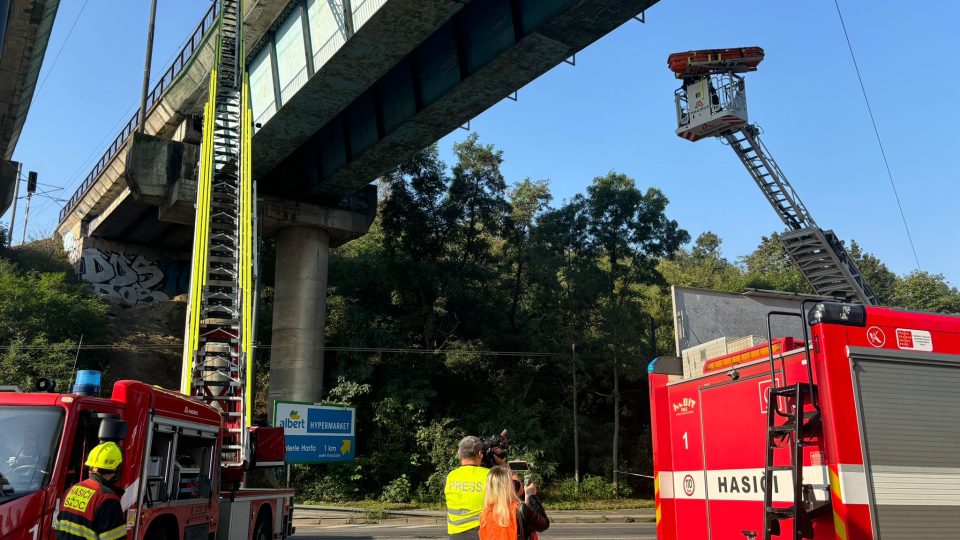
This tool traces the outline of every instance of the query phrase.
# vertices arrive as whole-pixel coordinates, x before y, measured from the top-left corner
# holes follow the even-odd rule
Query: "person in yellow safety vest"
[[[127,537],[125,518],[119,501],[124,491],[113,484],[119,480],[119,467],[122,462],[122,451],[115,442],[107,442],[94,447],[89,454],[85,464],[90,470],[89,477],[70,488],[65,497],[54,525],[57,540],[116,540]]]
[[[450,538],[479,540],[479,520],[483,505],[488,469],[481,466],[482,450],[480,437],[468,436],[461,440],[458,446],[458,453],[462,465],[449,473],[446,479],[444,492],[447,510],[447,531]]]

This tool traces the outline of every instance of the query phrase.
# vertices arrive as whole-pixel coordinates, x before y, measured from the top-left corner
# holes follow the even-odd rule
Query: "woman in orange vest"
[[[532,482],[525,487],[526,501],[521,503],[514,489],[511,472],[506,466],[497,466],[490,469],[486,481],[486,489],[484,497],[484,507],[480,516],[480,527],[479,534],[480,540],[528,540],[536,537],[536,533],[544,531],[549,527],[549,520],[537,495],[537,487]]]

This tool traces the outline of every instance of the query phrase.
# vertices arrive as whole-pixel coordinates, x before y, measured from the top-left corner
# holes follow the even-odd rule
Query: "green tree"
[[[453,150],[458,162],[453,168],[448,195],[449,205],[461,211],[456,217],[459,226],[452,229],[455,233],[451,247],[457,253],[458,271],[462,272],[470,262],[487,262],[481,258],[490,256],[489,242],[492,238],[500,235],[510,211],[506,196],[506,182],[500,170],[503,159],[502,152],[495,149],[493,145],[481,145],[477,134],[473,133],[464,142],[455,144]]]
[[[698,236],[690,250],[680,250],[670,257],[661,261],[658,269],[669,285],[705,288],[724,291],[739,292],[744,288],[744,278],[740,268],[723,258],[721,250],[722,240],[714,233],[707,231]]]
[[[864,279],[877,296],[883,305],[890,305],[895,302],[895,290],[899,279],[897,275],[893,272],[878,258],[872,254],[863,251],[856,241],[851,241],[849,252],[860,271]]]
[[[650,188],[645,193],[636,187],[634,180],[621,173],[611,172],[605,176],[596,178],[587,189],[587,196],[583,201],[583,209],[588,218],[587,226],[591,241],[599,254],[605,260],[608,279],[608,294],[612,297],[619,287],[661,279],[655,268],[660,259],[672,254],[689,240],[689,234],[678,226],[676,221],[668,219],[665,212],[668,200],[658,189]]]
[[[503,246],[505,271],[509,274],[510,292],[510,299],[508,317],[511,332],[516,334],[527,322],[518,320],[523,301],[533,284],[530,270],[531,258],[537,254],[532,244],[534,228],[538,219],[547,208],[552,197],[547,182],[543,180],[533,181],[527,178],[514,186],[509,192],[509,204],[510,210],[506,222],[506,236]]]
[[[960,291],[947,283],[945,277],[941,274],[932,274],[921,271],[915,271],[898,280],[893,288],[893,305],[907,309],[945,313],[960,313]]]
[[[0,382],[30,387],[37,377],[54,377],[62,384],[68,383],[77,353],[77,348],[81,335],[86,343],[102,343],[107,334],[106,327],[107,306],[84,285],[71,281],[72,271],[40,272],[28,266],[24,268],[13,263],[12,258],[43,269],[69,267],[62,252],[52,251],[47,242],[40,246],[30,245],[4,250],[0,254],[0,350]],[[105,367],[106,363],[102,357],[81,350],[78,363],[80,367]]]
[[[614,480],[621,465],[619,453],[621,415],[623,411],[620,387],[621,371],[626,369],[628,380],[636,380],[644,375],[639,361],[643,352],[651,350],[653,344],[643,344],[644,329],[649,315],[643,314],[643,284],[664,283],[656,268],[661,259],[671,255],[689,240],[689,235],[675,221],[668,219],[665,212],[668,201],[659,190],[651,188],[644,192],[637,187],[634,180],[621,173],[612,172],[604,176],[595,178],[584,196],[577,195],[562,211],[572,225],[571,238],[581,242],[578,248],[593,260],[603,278],[603,288],[594,290],[598,295],[593,305],[597,306],[595,335],[612,364],[613,437],[611,443]]]
[[[755,251],[741,259],[741,263],[745,269],[746,287],[790,292],[809,293],[813,292],[806,280],[790,259],[780,240],[780,234],[775,232],[768,237],[764,236]]]

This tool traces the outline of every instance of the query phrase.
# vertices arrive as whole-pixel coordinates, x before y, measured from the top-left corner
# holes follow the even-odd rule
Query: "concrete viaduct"
[[[263,234],[277,238],[270,398],[314,402],[321,400],[323,367],[323,333],[329,249],[365,234],[376,215],[376,191],[371,182],[414,153],[427,146],[654,4],[653,0],[247,0],[243,22],[256,130],[253,140],[254,172],[258,182],[258,211]],[[215,2],[191,39],[149,96],[145,133],[136,134],[140,113],[132,118],[61,212],[57,233],[83,277],[102,292],[131,303],[159,300],[178,289],[177,278],[163,275],[158,260],[189,258],[195,200],[199,117],[213,60]]]
[[[41,67],[59,4],[59,0],[0,0],[0,217],[12,205],[18,172],[17,165],[11,160],[25,122],[35,91]]]

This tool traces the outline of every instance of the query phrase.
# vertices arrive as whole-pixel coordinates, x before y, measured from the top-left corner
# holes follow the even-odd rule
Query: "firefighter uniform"
[[[479,530],[479,518],[483,507],[486,479],[489,470],[484,467],[465,465],[450,472],[447,477],[444,491],[447,505],[447,529],[448,535],[457,535],[468,536],[476,538]]]
[[[91,469],[90,477],[71,487],[65,496],[54,526],[57,540],[118,540],[126,537],[127,531],[120,500],[122,491],[112,487],[99,473],[109,474],[116,471],[122,460],[120,448],[113,442],[99,445],[92,450],[86,463]]]

